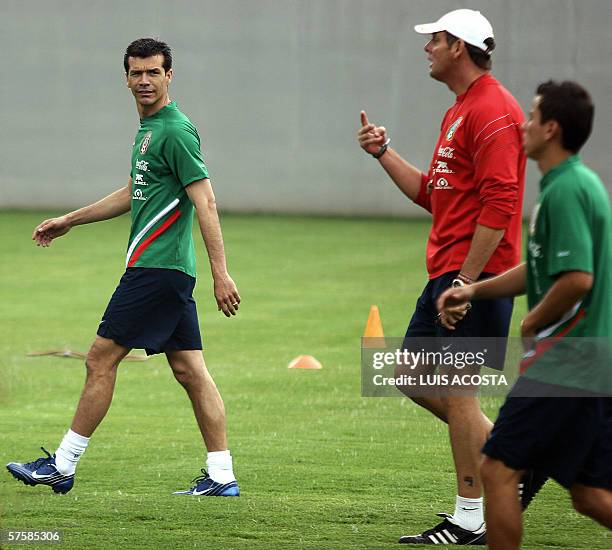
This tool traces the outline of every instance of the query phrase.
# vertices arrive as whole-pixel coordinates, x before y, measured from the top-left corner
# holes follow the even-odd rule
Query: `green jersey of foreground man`
[[[212,187],[202,156],[197,130],[169,97],[168,88],[173,76],[171,51],[167,44],[145,37],[130,44],[123,55],[127,86],[133,94],[140,119],[140,127],[133,145],[130,176],[126,185],[100,201],[60,217],[43,221],[34,231],[33,238],[39,246],[48,246],[75,226],[110,219],[130,211],[132,220],[125,272],[107,307],[86,360],[86,381],[71,426],[54,454],[28,463],[11,463],[6,466],[11,474],[28,485],[50,485],[54,492],[65,493],[73,487],[76,467],[94,432],[107,413],[112,399],[118,365],[132,348],[144,348],[148,354],[164,353],[176,379],[187,391],[208,453],[205,468],[190,489],[174,493],[203,496],[239,496],[227,442],[224,403],[204,363],[196,307],[192,294],[196,279],[192,224],[195,210],[210,262],[218,308],[228,317],[236,314],[240,303],[239,293],[227,270],[223,240]]]
[[[522,535],[521,511],[516,496],[519,479],[525,469],[532,469],[551,477],[568,490],[577,511],[612,529],[612,371],[609,348],[612,331],[612,223],[608,195],[598,176],[583,164],[577,154],[590,135],[594,108],[588,93],[576,82],[549,82],[539,85],[528,120],[524,124],[524,147],[528,156],[536,161],[541,172],[540,192],[530,223],[526,262],[493,279],[446,291],[439,299],[438,307],[448,328],[452,330],[469,301],[527,293],[529,311],[521,324],[521,333],[527,344],[527,352],[521,366],[523,373],[506,399],[483,451],[485,457],[481,470],[485,494],[488,543],[492,550],[514,550],[520,547]]]

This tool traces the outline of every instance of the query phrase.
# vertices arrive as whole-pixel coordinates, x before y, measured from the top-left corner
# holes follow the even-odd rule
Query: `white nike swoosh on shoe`
[[[195,496],[198,496],[203,495],[210,492],[213,488],[212,486],[211,488],[201,491],[194,490],[191,494]]]
[[[35,472],[31,472],[30,476],[35,479],[46,480],[52,479],[55,477],[62,477],[62,475],[58,473],[42,475],[40,475]]]

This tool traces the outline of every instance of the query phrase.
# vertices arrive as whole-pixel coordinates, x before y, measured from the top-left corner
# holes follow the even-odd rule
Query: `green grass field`
[[[241,548],[395,548],[398,536],[433,526],[436,512],[453,511],[455,490],[446,427],[404,398],[360,398],[360,339],[371,303],[379,305],[386,335],[402,336],[424,281],[424,247],[429,224],[417,221],[228,216],[222,219],[230,269],[243,297],[239,317],[228,319],[216,311],[203,247],[198,239],[200,279],[196,291],[208,365],[222,392],[227,409],[230,444],[242,493],[238,499],[170,497],[171,491],[186,487],[203,465],[204,451],[187,397],[171,375],[163,357],[121,365],[113,404],[80,464],[75,488],[66,495],[54,495],[48,487],[25,487],[5,471],[0,477],[1,528],[63,529],[63,548],[197,548],[218,549]],[[27,358],[26,352],[65,347],[86,352],[108,300],[122,272],[129,219],[125,218],[75,229],[48,249],[37,249],[29,238],[35,224],[52,213],[2,213],[0,217],[3,256],[0,292],[2,324],[0,398],[0,462],[35,459],[41,444],[53,452],[70,422],[84,378],[82,361],[53,357]],[[526,514],[524,548],[612,549],[612,535],[574,512],[565,493],[550,482]],[[287,362],[299,354],[313,354],[325,365],[322,371],[287,370]],[[491,399],[485,403],[487,413],[494,419],[499,403]],[[520,300],[515,312],[514,333],[525,304]]]

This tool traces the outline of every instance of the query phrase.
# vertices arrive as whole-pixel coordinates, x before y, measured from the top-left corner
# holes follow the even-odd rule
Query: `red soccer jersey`
[[[524,192],[526,159],[522,146],[521,125],[523,121],[523,113],[514,97],[491,75],[485,74],[472,83],[465,93],[457,97],[456,103],[448,110],[442,122],[440,134],[428,173],[422,175],[421,187],[415,202],[432,213],[433,223],[427,245],[426,262],[430,280],[452,270],[460,270],[469,250],[476,224],[505,231],[503,238],[482,272],[500,273],[518,264],[520,260],[521,226],[521,212]]]

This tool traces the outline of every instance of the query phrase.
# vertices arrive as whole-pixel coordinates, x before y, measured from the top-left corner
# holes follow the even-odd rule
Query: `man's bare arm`
[[[593,274],[580,271],[569,271],[561,274],[542,299],[526,316],[521,323],[521,334],[528,337],[534,335],[543,328],[557,321],[591,290],[593,283]]]
[[[517,296],[525,293],[526,287],[526,264],[522,263],[502,274],[471,285],[447,289],[437,300],[437,309],[441,315],[440,322],[450,330],[454,330],[454,324],[465,316],[467,304],[473,300],[484,299],[492,299]]]
[[[414,201],[419,193],[421,185],[421,179],[422,175],[419,169],[408,162],[394,150],[389,148],[385,154],[379,160],[381,165],[398,188],[409,198]]]
[[[380,163],[392,180],[403,193],[412,200],[415,200],[418,195],[421,185],[421,172],[415,167],[404,159],[393,149],[387,147],[387,151],[378,159]],[[362,126],[358,133],[358,140],[361,147],[370,154],[376,154],[388,139],[385,127],[379,127],[369,122],[365,111],[361,111],[361,120]]]
[[[227,270],[223,239],[212,186],[209,179],[201,179],[187,186],[186,191],[196,210],[198,220],[209,258],[214,285],[214,292],[218,307],[228,317],[237,313],[240,297],[236,286]]]
[[[121,215],[129,211],[131,207],[132,178],[129,178],[127,185],[119,189],[97,202],[59,217],[45,220],[38,225],[33,232],[32,239],[36,241],[38,246],[48,247],[55,238],[66,234],[74,226],[110,219]]]
[[[493,299],[507,297],[514,297],[526,293],[527,267],[525,261],[517,266],[501,274],[469,286],[473,291],[473,299]]]
[[[477,280],[503,237],[505,230],[501,229],[494,229],[481,225],[477,224],[471,241],[470,248],[461,268],[461,274],[468,280],[465,282],[473,282]]]

